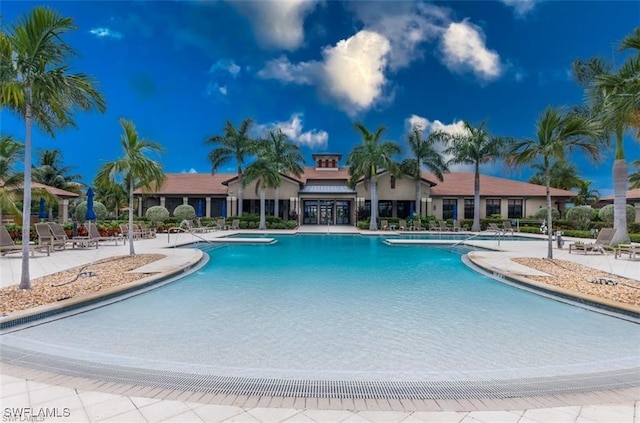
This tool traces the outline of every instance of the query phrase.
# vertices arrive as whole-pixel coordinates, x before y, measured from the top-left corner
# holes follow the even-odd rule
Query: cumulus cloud
[[[470,71],[483,80],[492,80],[500,76],[502,72],[502,66],[499,55],[494,51],[487,49],[485,42],[485,38],[482,29],[466,20],[458,23],[452,22],[443,34],[440,47],[445,65],[451,70],[455,72],[463,72]]]
[[[303,129],[303,113],[296,113],[291,116],[289,120],[285,121],[279,121],[267,124],[256,125],[256,129],[262,133],[272,129],[278,128],[292,141],[299,145],[308,147],[312,149],[321,149],[326,148],[329,136],[327,132],[322,130],[313,129],[305,131]]]
[[[344,110],[352,114],[368,109],[382,93],[382,89],[386,81],[384,70],[387,63],[387,55],[390,50],[390,44],[387,38],[375,32],[363,30],[348,39],[339,41],[335,47],[325,48],[324,53],[323,71],[325,79],[326,87],[333,96],[343,101]]]
[[[501,2],[508,6],[513,8],[516,15],[521,17],[525,15],[532,10],[535,6],[541,0],[501,0]]]
[[[258,72],[258,76],[267,79],[275,79],[284,83],[309,84],[318,86],[321,92],[336,100],[341,109],[352,115],[370,108],[380,99],[385,85],[387,81],[384,72],[388,62],[387,57],[390,50],[389,41],[383,36],[375,32],[363,30],[349,38],[340,41],[333,46],[327,47],[323,50],[323,60],[294,63],[283,57],[268,62],[263,69]]]
[[[93,35],[99,38],[111,38],[119,40],[123,38],[123,34],[120,33],[110,29],[106,27],[98,27],[96,28],[92,28],[92,29],[88,31]]]
[[[259,43],[266,47],[294,50],[302,45],[304,41],[304,19],[317,6],[318,0],[274,0],[272,1],[254,1],[250,2],[240,1],[231,2],[238,10],[251,20],[256,37]]]

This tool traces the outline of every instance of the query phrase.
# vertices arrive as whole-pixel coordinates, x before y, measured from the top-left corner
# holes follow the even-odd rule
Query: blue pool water
[[[640,365],[640,328],[635,324],[553,301],[479,275],[462,264],[460,255],[445,248],[418,246],[390,246],[383,243],[384,237],[301,235],[277,237],[274,245],[230,245],[210,249],[211,262],[195,274],[156,290],[92,311],[2,336],[0,343],[111,364],[236,376],[360,380],[439,380],[490,379],[565,375],[632,368]]]

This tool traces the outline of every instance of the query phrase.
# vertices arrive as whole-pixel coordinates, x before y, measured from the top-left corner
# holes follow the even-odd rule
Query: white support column
[[[141,195],[138,199],[138,212],[137,210],[138,217],[142,217],[143,215],[142,209],[143,207],[143,198]]]
[[[59,214],[58,219],[61,224],[63,224],[67,223],[68,219],[69,209],[69,200],[67,199],[63,199],[59,204]]]
[[[432,200],[431,196],[426,198],[421,198],[421,217],[427,217],[431,215],[432,213]]]
[[[162,196],[160,198],[160,206],[167,208],[166,207],[166,197]]]
[[[188,201],[189,197],[183,197],[183,203],[184,205],[188,204]]]
[[[212,217],[211,214],[211,197],[206,197],[205,200],[205,217],[209,217],[208,218]]]

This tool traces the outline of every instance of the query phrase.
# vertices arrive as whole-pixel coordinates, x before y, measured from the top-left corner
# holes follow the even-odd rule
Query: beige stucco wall
[[[298,196],[299,184],[285,178],[281,178],[281,184],[279,194],[279,200],[287,200],[291,197]],[[243,199],[250,200],[260,200],[259,192],[256,192],[256,185],[258,181],[253,181],[245,186],[243,189]],[[228,184],[229,196],[237,197],[239,185],[239,181],[234,181]],[[266,199],[275,199],[275,190],[269,187],[266,191]]]
[[[527,198],[523,199],[521,197],[501,197],[500,210],[502,218],[506,219],[508,215],[508,199],[522,199],[523,201],[523,219],[531,216],[541,207],[546,207],[546,198]],[[442,219],[443,203],[444,198],[448,199],[455,198],[447,196],[445,197],[434,197],[432,200],[432,204],[436,206],[434,211],[432,206],[431,214],[438,219]],[[472,199],[473,197],[466,196],[457,198],[458,219],[464,219],[464,200],[467,198]],[[487,198],[494,199],[499,197],[480,197],[480,218],[482,219],[486,218],[486,208]]]
[[[391,187],[391,175],[387,174],[384,174],[379,177],[377,186],[378,190],[378,200],[402,200],[415,201],[415,184],[413,180],[409,178],[396,178],[395,187],[393,190]],[[356,187],[357,197],[363,197],[367,200],[371,200],[371,193],[370,184],[368,184],[365,190],[365,183],[359,183]],[[422,182],[422,198],[428,198],[430,191],[430,185],[426,183]]]

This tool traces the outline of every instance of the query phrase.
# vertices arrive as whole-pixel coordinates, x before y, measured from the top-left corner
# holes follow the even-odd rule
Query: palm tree
[[[545,180],[547,204],[548,254],[549,259],[553,258],[552,245],[552,239],[553,233],[552,226],[551,179],[551,171],[552,163],[557,160],[565,160],[567,151],[579,149],[587,153],[596,160],[599,156],[599,146],[593,141],[601,138],[601,127],[594,120],[572,113],[563,113],[562,109],[548,107],[539,118],[536,124],[536,139],[528,139],[511,143],[507,157],[507,161],[512,165],[522,165],[541,160],[540,166],[545,171]]]
[[[10,135],[2,135],[0,138],[0,223],[2,219],[2,213],[5,209],[13,214],[19,215],[21,213],[15,203],[19,201],[22,190],[23,178],[22,174],[14,170],[17,163],[22,160],[23,152],[23,145],[17,142]]]
[[[11,27],[11,33],[0,32],[0,105],[14,111],[25,120],[25,126],[23,216],[30,215],[31,194],[32,126],[34,122],[45,132],[51,136],[55,136],[55,130],[75,125],[72,119],[75,108],[86,111],[94,109],[105,111],[105,100],[95,88],[93,79],[86,75],[69,73],[68,61],[76,54],[62,38],[66,33],[76,28],[71,18],[62,17],[52,9],[36,5],[29,14],[19,18],[16,24]],[[30,225],[22,224],[22,271],[20,289],[30,289],[31,285],[29,273],[29,255],[28,248],[30,233]]]
[[[580,187],[583,181],[579,176],[577,168],[575,164],[565,161],[556,161],[551,165],[550,174],[550,187],[567,190]],[[545,174],[545,170],[541,164],[533,164],[532,168],[536,169],[537,173],[528,182],[538,185],[546,185]]]
[[[448,166],[439,150],[436,148],[436,144],[444,141],[442,133],[438,132],[433,132],[426,138],[422,138],[422,129],[418,126],[414,126],[408,136],[408,141],[413,157],[405,160],[401,163],[401,167],[402,173],[411,177],[415,183],[415,206],[414,210],[418,215],[422,215],[421,207],[422,169],[426,168],[436,176],[438,180],[443,181],[443,174],[448,171]]]
[[[577,206],[582,205],[592,205],[598,202],[600,195],[599,191],[595,189],[591,189],[592,181],[583,180],[578,188],[578,192],[573,199],[573,203]]]
[[[221,165],[232,159],[236,161],[239,186],[238,191],[238,216],[242,216],[243,202],[243,188],[245,184],[243,182],[243,164],[245,159],[250,155],[254,153],[255,147],[255,141],[249,137],[249,132],[253,123],[251,119],[248,118],[243,120],[238,128],[235,128],[233,124],[229,121],[226,122],[222,135],[211,135],[204,143],[218,146],[207,155],[212,165],[212,173],[215,173]]]
[[[266,189],[278,186],[280,182],[280,176],[276,164],[271,158],[271,154],[268,141],[259,142],[257,149],[258,155],[258,159],[247,167],[243,180],[244,186],[256,180],[256,191],[260,197],[260,220],[258,229],[262,230],[266,230],[266,215],[265,211]]]
[[[394,156],[401,153],[401,147],[394,142],[381,140],[383,134],[386,128],[380,125],[375,132],[369,131],[363,124],[358,122],[355,127],[362,137],[362,145],[355,146],[349,155],[347,160],[350,178],[349,184],[353,189],[359,180],[364,179],[365,183],[369,183],[371,190],[371,208],[370,225],[369,229],[373,231],[377,230],[377,224],[378,202],[377,190],[378,170],[386,170],[392,173],[398,173],[399,166],[394,160]]]
[[[117,219],[121,207],[125,204],[127,204],[128,196],[126,187],[122,184],[111,180],[103,181],[94,180],[94,184],[95,200],[103,203],[108,210],[113,210],[115,216]]]
[[[278,174],[278,180],[275,186],[275,199],[274,212],[275,216],[279,216],[279,198],[280,174],[290,175],[294,175],[299,178],[303,172],[302,166],[304,159],[301,153],[299,146],[289,141],[287,137],[279,128],[269,131],[265,148],[267,149],[266,153],[274,165]]]
[[[33,169],[33,180],[46,185],[82,194],[81,184],[75,183],[82,179],[82,175],[69,173],[73,168],[73,166],[64,166],[62,152],[56,148],[52,150],[43,150],[38,153],[39,158],[38,162],[38,166]]]
[[[613,66],[599,59],[595,58],[585,61],[576,61],[573,66],[574,77],[585,89],[592,116],[602,120],[606,131],[606,137],[616,136],[615,151],[613,168],[614,200],[614,227],[616,231],[612,243],[620,243],[629,241],[626,213],[626,195],[628,171],[624,149],[624,134],[626,130],[633,129],[637,140],[640,136],[640,76],[640,28],[636,29],[620,43],[620,50],[635,50],[637,54],[628,58],[617,71],[613,71]]]
[[[630,174],[629,177],[629,188],[632,189],[636,189],[640,188],[640,159],[632,162],[632,166],[636,168],[636,171]]]
[[[99,169],[96,179],[98,186],[104,186],[119,179],[126,183],[129,199],[129,229],[128,233],[130,249],[130,255],[135,255],[133,233],[133,219],[134,201],[133,196],[135,188],[143,188],[150,190],[160,187],[164,179],[164,175],[161,164],[147,157],[147,153],[160,153],[164,150],[161,145],[151,140],[140,138],[133,122],[122,118],[119,120],[124,132],[120,138],[123,154],[121,158],[113,162],[106,163]]]
[[[501,157],[502,153],[502,149],[505,144],[505,140],[503,138],[491,136],[485,128],[485,122],[481,123],[477,128],[473,127],[469,122],[465,121],[464,124],[465,129],[464,133],[458,134],[446,134],[451,146],[445,150],[445,154],[452,154],[453,158],[448,163],[455,164],[469,164],[474,166],[474,218],[472,227],[472,231],[480,231],[480,175],[479,171],[480,165],[488,163]]]

